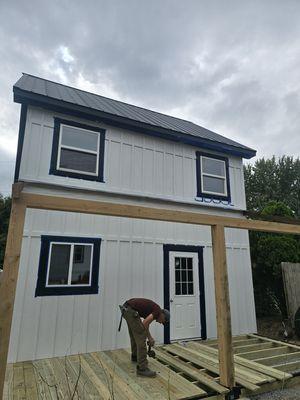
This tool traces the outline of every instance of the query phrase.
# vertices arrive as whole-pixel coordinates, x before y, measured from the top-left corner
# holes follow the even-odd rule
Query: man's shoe
[[[135,355],[131,355],[131,361],[133,362],[137,362],[137,356]]]
[[[139,369],[141,368],[137,367],[137,375],[139,376],[152,378],[156,377],[156,372],[151,370],[151,369],[148,368],[148,367],[144,369]]]

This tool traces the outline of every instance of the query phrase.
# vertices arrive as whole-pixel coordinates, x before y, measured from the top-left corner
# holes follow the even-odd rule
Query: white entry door
[[[198,253],[186,252],[171,252],[169,254],[170,280],[170,310],[171,314],[170,325],[170,339],[173,340],[193,338],[200,337],[200,311],[199,280],[198,257]]]

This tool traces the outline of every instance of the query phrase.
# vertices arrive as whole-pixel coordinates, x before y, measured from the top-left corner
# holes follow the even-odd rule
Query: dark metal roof
[[[90,112],[98,112],[108,120],[111,118],[120,122],[126,121],[127,126],[133,123],[137,129],[138,126],[145,128],[149,131],[157,131],[157,129],[169,136],[170,140],[175,140],[180,141],[178,134],[188,137],[193,140],[193,144],[201,146],[204,143],[208,144],[207,148],[213,149],[215,144],[219,144],[219,151],[230,152],[248,158],[253,157],[257,152],[252,149],[191,122],[122,102],[91,93],[41,78],[26,74],[23,74],[14,86],[15,101],[22,103],[29,103],[38,101],[46,106],[47,102],[50,106],[50,100],[54,101],[58,104],[70,107],[70,105],[76,106],[76,111],[83,110],[88,114]]]

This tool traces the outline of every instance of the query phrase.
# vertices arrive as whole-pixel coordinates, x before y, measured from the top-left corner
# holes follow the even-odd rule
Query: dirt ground
[[[262,318],[257,320],[257,322],[258,334],[262,336],[268,337],[275,340],[286,341],[292,344],[295,344],[300,346],[300,338],[299,338],[294,335],[292,330],[288,323],[286,323],[289,332],[292,336],[287,339],[286,340],[283,334],[284,329],[280,318],[273,317],[271,318]],[[300,395],[299,398],[300,400]]]

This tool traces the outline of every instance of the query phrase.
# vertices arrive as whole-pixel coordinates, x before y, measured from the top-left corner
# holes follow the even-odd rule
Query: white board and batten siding
[[[192,146],[165,140],[117,128],[82,120],[36,108],[29,107],[28,110],[20,172],[20,180],[53,184],[76,188],[114,193],[121,193],[125,195],[134,195],[202,205],[202,203],[196,200],[196,150],[202,150]],[[49,175],[54,125],[54,116],[63,118],[99,127],[106,129],[104,164],[104,183],[53,175]],[[242,159],[239,157],[229,156],[229,170],[232,204],[228,207],[233,210],[242,210],[246,209]],[[214,203],[204,203],[208,206],[214,206]]]
[[[76,213],[27,209],[15,303],[9,351],[9,362],[13,362],[124,347],[130,345],[125,322],[121,332],[117,332],[120,314],[117,305],[130,297],[149,297],[163,305],[163,244],[179,244],[204,246],[204,271],[207,333],[209,337],[216,337],[216,323],[212,256],[210,227],[174,223],[82,214]],[[91,295],[35,297],[41,240],[43,234],[102,238],[100,255],[99,294]],[[249,251],[248,235],[246,231],[226,229],[226,236],[233,334],[242,334],[256,331],[256,325]],[[154,322],[151,328],[158,342],[163,342],[163,328]]]

